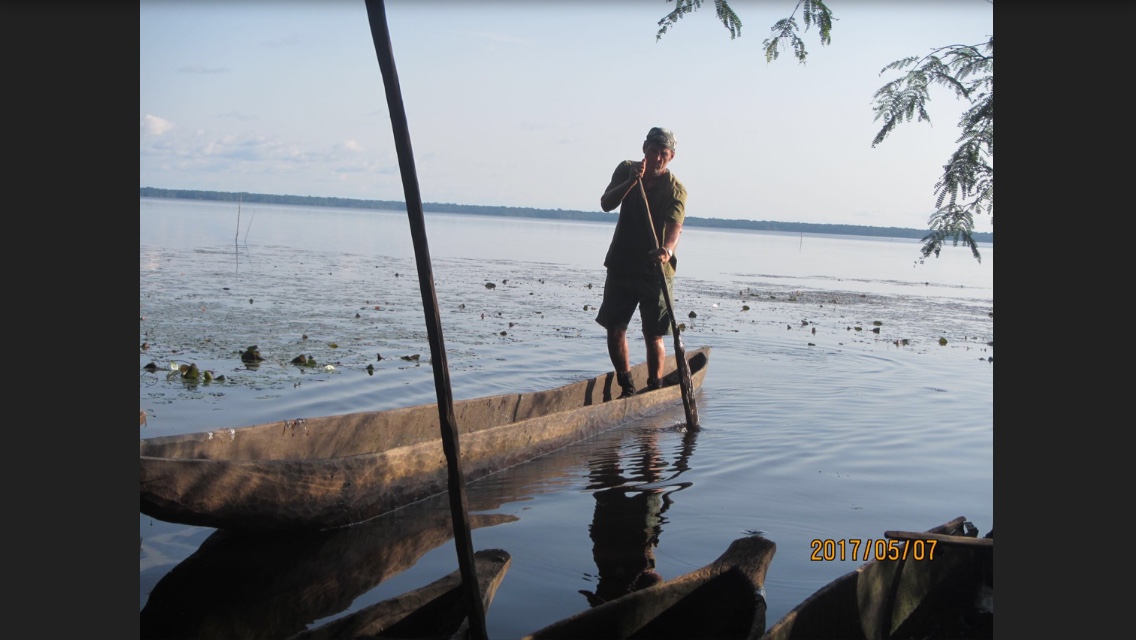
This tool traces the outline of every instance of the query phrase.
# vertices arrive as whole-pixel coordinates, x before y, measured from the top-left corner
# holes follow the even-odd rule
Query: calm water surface
[[[886,529],[922,530],[963,514],[985,533],[993,528],[993,247],[983,246],[981,264],[960,247],[918,266],[918,241],[687,228],[680,245],[675,300],[686,347],[712,346],[709,374],[697,399],[703,430],[686,434],[681,404],[468,486],[475,549],[505,548],[514,560],[486,616],[491,638],[515,638],[641,584],[647,571],[669,579],[710,563],[737,537],[760,531],[779,545],[766,582],[770,623],[858,561],[810,562],[813,539],[879,538]],[[141,438],[436,401],[414,259],[406,213],[247,205],[232,204],[140,199],[140,345],[140,365],[194,363],[226,380],[189,386],[163,372],[140,372],[140,406],[149,414]],[[312,539],[247,540],[140,516],[140,609],[143,634],[170,637],[287,637],[437,579],[457,568],[444,495],[357,527]],[[609,370],[602,329],[593,320],[602,295],[602,262],[613,225],[428,214],[427,229],[455,399],[552,387]],[[252,344],[268,359],[254,371],[242,366],[237,354]],[[304,370],[289,364],[297,355],[313,356],[321,366]]]

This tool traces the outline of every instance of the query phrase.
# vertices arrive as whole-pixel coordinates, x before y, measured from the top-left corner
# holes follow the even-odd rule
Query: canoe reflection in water
[[[591,482],[587,490],[593,490],[596,503],[593,521],[589,528],[597,571],[595,591],[580,590],[592,607],[661,582],[664,578],[656,572],[654,551],[666,520],[664,514],[672,503],[672,494],[688,486],[690,482],[675,482],[675,478],[689,468],[688,461],[694,449],[696,431],[686,431],[675,464],[670,468],[658,447],[660,431],[651,427],[638,434],[625,471],[621,458],[622,450],[606,451],[589,462]]]
[[[196,552],[179,564],[155,586],[140,614],[140,638],[287,638],[305,631],[313,621],[345,611],[358,596],[415,564],[422,555],[452,540],[452,522],[444,509],[426,513],[392,514],[350,527],[322,532],[281,535],[247,534],[220,530],[211,535]],[[516,521],[518,517],[502,514],[471,515],[470,526],[474,529]]]

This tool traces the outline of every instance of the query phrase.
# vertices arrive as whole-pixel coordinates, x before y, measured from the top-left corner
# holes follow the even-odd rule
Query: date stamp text
[[[899,540],[875,539],[812,539],[811,544],[812,551],[810,561],[863,561],[906,560],[929,561],[934,560],[934,552],[938,541],[933,539]]]

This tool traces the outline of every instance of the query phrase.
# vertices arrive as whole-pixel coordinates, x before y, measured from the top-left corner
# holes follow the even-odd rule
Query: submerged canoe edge
[[[329,529],[364,521],[447,490],[446,462],[441,443],[437,404],[426,404],[408,408],[302,419],[140,440],[140,513],[168,522],[225,529],[256,530]],[[673,354],[667,358],[665,386],[624,399],[615,399],[619,389],[611,372],[549,390],[462,400],[454,403],[464,473],[468,482],[532,459],[682,401],[681,390]],[[708,368],[709,347],[686,352],[694,390],[699,389]],[[646,387],[646,365],[641,363],[631,370],[638,389]]]

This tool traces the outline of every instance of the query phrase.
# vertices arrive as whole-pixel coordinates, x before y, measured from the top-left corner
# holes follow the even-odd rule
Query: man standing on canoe
[[[622,391],[621,398],[633,395],[636,391],[631,378],[627,330],[635,310],[639,308],[647,355],[648,389],[659,388],[665,357],[664,336],[670,331],[672,322],[663,293],[658,271],[662,264],[668,294],[673,301],[673,279],[677,262],[674,256],[681,232],[687,196],[686,188],[667,168],[675,155],[676,138],[670,130],[656,127],[649,130],[643,145],[644,159],[623,161],[616,168],[600,201],[602,210],[608,212],[620,207],[617,224],[604,262],[607,272],[602,302],[595,321],[607,329],[607,348]],[[646,194],[647,204],[639,187],[640,180]],[[653,222],[654,234],[648,220]]]

